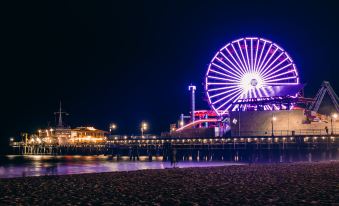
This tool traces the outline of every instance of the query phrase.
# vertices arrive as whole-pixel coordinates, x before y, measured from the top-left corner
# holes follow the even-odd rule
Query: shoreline
[[[339,198],[339,161],[331,162],[305,163],[294,163],[226,166],[197,168],[154,169],[146,170],[83,174],[2,179],[0,181],[0,204],[13,205],[19,204],[26,205],[64,205],[68,204],[77,205],[85,204],[90,205],[100,204],[113,205],[202,205],[214,205],[237,204],[245,205],[280,204],[339,204]]]

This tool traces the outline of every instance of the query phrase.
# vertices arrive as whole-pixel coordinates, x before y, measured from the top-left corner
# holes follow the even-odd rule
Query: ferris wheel
[[[244,99],[268,97],[273,96],[270,92],[277,86],[295,85],[299,84],[299,79],[296,67],[289,55],[280,47],[276,44],[266,39],[254,37],[248,37],[236,40],[226,45],[217,52],[209,64],[205,80],[205,88],[209,103],[218,115],[222,115],[229,111],[235,111],[238,107],[231,103]],[[266,107],[265,110],[270,110],[272,107]]]

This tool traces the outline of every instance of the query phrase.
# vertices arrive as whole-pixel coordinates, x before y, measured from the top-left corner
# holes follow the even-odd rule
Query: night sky
[[[58,109],[59,100],[62,100],[64,110],[71,114],[64,121],[73,127],[90,125],[107,130],[109,122],[115,122],[118,126],[118,133],[139,134],[138,126],[143,119],[150,123],[150,132],[158,134],[169,129],[169,124],[175,122],[181,113],[189,113],[189,93],[187,88],[190,83],[197,85],[197,109],[209,108],[205,98],[202,84],[208,64],[215,52],[228,42],[241,37],[252,36],[267,38],[278,44],[288,52],[296,64],[300,74],[301,82],[307,83],[305,90],[307,96],[313,98],[323,80],[329,80],[335,90],[339,92],[338,72],[339,24],[339,7],[329,1],[321,1],[317,4],[306,1],[207,1],[203,2],[193,1],[124,1],[112,3],[105,1],[85,1],[71,2],[52,1],[42,4],[29,1],[23,3],[12,2],[4,8],[2,48],[4,52],[1,71],[1,125],[0,136],[2,145],[6,145],[10,136],[19,136],[20,132],[33,130],[55,124],[54,112]]]

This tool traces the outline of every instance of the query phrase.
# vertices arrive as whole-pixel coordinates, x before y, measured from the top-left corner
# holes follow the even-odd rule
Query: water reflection
[[[149,169],[160,169],[171,168],[170,162],[162,162],[160,158],[154,160],[156,161],[148,162],[148,157],[140,157],[140,161],[131,161],[126,157],[118,161],[108,156],[101,155],[99,156],[61,156],[39,155],[20,156],[16,155],[9,155],[2,158],[0,168],[0,178],[8,178],[28,176],[57,175],[92,173],[119,171],[129,171]],[[178,167],[182,168],[189,167],[201,167],[214,166],[233,165],[238,163],[214,162],[196,162],[188,161],[186,162],[179,162]]]

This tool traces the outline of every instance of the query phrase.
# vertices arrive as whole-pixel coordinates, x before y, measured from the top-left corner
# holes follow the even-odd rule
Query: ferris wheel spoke
[[[278,69],[273,72],[269,73],[271,74],[266,74],[266,75],[262,77],[265,79],[266,79],[271,76],[279,72],[280,72],[285,69],[293,65],[294,64],[290,63]]]
[[[236,81],[240,81],[240,78],[239,78],[232,76],[226,74],[221,72],[215,71],[217,70],[210,69],[209,71],[220,75],[228,77]]]
[[[236,85],[234,86],[220,87],[218,88],[208,89],[206,90],[210,92],[213,91],[226,90],[226,89],[237,88],[240,86]]]
[[[212,64],[212,65],[223,71],[236,76],[236,77],[241,78],[241,76],[239,74],[230,72],[230,71],[223,67],[217,64],[213,63]],[[232,68],[227,65],[226,66],[233,71]]]
[[[228,53],[236,63],[237,64],[240,71],[242,71],[242,73],[246,73],[246,69],[239,57],[237,52],[234,47],[232,43],[231,47],[232,45],[232,48],[238,59],[238,61],[237,61],[233,55],[228,49],[226,46],[225,48]],[[240,64],[243,66],[240,66],[238,62],[239,60]]]
[[[230,94],[226,95],[223,97],[212,103],[214,105],[223,100],[229,97],[234,96],[235,96],[242,93],[242,90],[240,89],[236,91],[235,91]],[[216,109],[218,110],[224,105],[220,106]],[[225,104],[227,103],[222,103]],[[230,97],[229,99],[231,99]]]
[[[266,71],[270,69],[273,64],[277,62],[277,60],[285,53],[283,52],[279,54],[267,67],[261,69],[260,73],[264,74]]]
[[[241,68],[235,60],[235,62],[237,65],[238,66],[234,65],[234,64],[224,53],[220,51],[220,53],[233,67],[232,71],[236,72],[239,76],[240,74],[240,76],[244,74],[244,73],[241,69]],[[233,58],[232,54],[231,57]]]
[[[210,98],[212,98],[225,94],[238,90],[240,90],[240,88],[233,88],[235,89],[231,89],[220,93],[215,94],[210,96]]]
[[[241,54],[242,58],[243,61],[246,68],[246,71],[249,72],[249,69],[246,62],[242,49],[240,43],[240,41],[238,41],[237,44]]]
[[[247,40],[245,39],[244,38],[244,42],[246,54],[248,66],[250,72],[252,72],[250,61],[249,55],[248,52]]]
[[[277,69],[279,70],[272,71],[275,69],[287,60],[289,59],[287,58],[285,58],[285,59],[281,61],[269,70],[264,73],[262,73],[263,78],[266,78],[264,77],[272,75],[280,71],[285,68],[287,67],[281,68]]]
[[[269,76],[271,77],[264,79],[267,81],[277,77],[281,76],[291,73],[295,72],[293,71],[295,70],[291,70],[284,72],[273,76]]]
[[[236,70],[237,67],[225,56],[225,57],[229,63],[232,63],[230,64],[234,67],[233,68],[217,57],[215,58],[224,65],[228,67],[228,68],[234,72],[234,74],[238,75],[240,77],[244,74],[242,73],[241,72]]]
[[[261,63],[262,55],[264,51],[266,45],[266,41],[264,41],[264,44],[262,48],[260,53],[259,58],[255,66],[256,71],[260,70],[259,69],[259,67]],[[259,51],[259,46],[260,38],[258,41],[258,48],[257,48]]]
[[[253,62],[253,39],[250,39],[250,46],[251,50],[250,48],[251,53],[250,57],[251,55],[251,65],[250,63],[251,67],[251,70],[254,71]]]
[[[271,54],[269,58],[265,63],[259,70],[259,72],[260,72],[265,69],[265,68],[275,54],[277,52],[278,48],[276,48],[273,53],[274,54]]]
[[[219,77],[209,75],[206,77],[213,79],[221,80],[225,81],[238,83],[240,81],[228,79],[227,78]]]
[[[272,44],[271,44],[266,52],[264,57],[261,62],[259,66],[258,70],[259,72],[261,68],[265,62],[266,58],[270,51],[272,47]]]
[[[257,44],[256,48],[254,61],[253,68],[255,72],[257,72],[256,67],[257,60],[259,47],[259,42],[260,42],[258,38],[257,40]]]
[[[207,85],[235,85],[235,83],[231,83],[221,82],[207,82]]]

